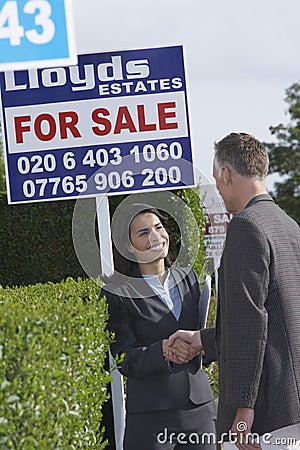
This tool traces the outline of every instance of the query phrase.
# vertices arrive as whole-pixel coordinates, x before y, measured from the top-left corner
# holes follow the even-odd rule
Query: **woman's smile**
[[[162,241],[162,242],[150,245],[149,248],[149,250],[154,251],[162,251],[164,248],[166,244],[166,241]]]

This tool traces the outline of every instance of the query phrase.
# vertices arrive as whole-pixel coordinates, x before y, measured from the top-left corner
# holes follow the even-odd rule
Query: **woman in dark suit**
[[[190,362],[183,364],[175,364],[165,358],[168,347],[168,337],[178,329],[197,329],[199,318],[200,286],[195,272],[189,268],[172,267],[168,256],[169,250],[169,236],[164,225],[164,219],[158,211],[148,205],[133,204],[122,211],[112,230],[113,234],[115,273],[101,291],[108,301],[109,315],[108,329],[116,335],[110,349],[113,355],[126,354],[118,370],[127,377],[126,402],[126,425],[123,450],[188,449],[214,449],[215,411],[212,393],[207,376],[202,370],[200,356],[195,356]]]

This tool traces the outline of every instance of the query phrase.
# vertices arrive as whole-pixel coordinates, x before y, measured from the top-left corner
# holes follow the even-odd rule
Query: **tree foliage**
[[[287,125],[279,124],[280,125],[270,127],[271,134],[277,138],[277,143],[271,143],[265,144],[269,151],[270,163],[270,173],[277,173],[282,176],[283,181],[275,183],[275,190],[272,194],[275,198],[277,203],[292,217],[300,224],[300,83],[295,83],[286,90],[286,95],[285,100],[289,106],[287,112],[290,117],[289,121]]]

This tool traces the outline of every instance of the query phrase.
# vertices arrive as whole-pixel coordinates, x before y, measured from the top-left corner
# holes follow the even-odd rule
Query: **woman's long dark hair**
[[[140,214],[151,213],[157,216],[165,228],[167,228],[167,218],[157,209],[146,204],[136,203],[130,205],[126,205],[126,208],[119,207],[117,211],[117,217],[114,217],[112,225],[112,240],[115,274],[119,273],[130,277],[134,271],[138,270],[138,264],[134,257],[133,253],[129,252],[130,244],[130,227],[134,218]],[[165,263],[166,267],[170,267],[172,263],[168,253],[168,255],[165,259]]]

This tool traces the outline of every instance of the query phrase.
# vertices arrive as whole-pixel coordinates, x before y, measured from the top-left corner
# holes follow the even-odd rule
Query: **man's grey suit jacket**
[[[255,409],[255,418],[252,431],[261,434],[300,422],[300,227],[280,209],[268,195],[260,195],[251,200],[243,211],[234,216],[229,226],[225,245],[219,269],[219,287],[216,329],[202,330],[201,335],[206,355],[207,363],[217,358],[219,365],[219,406],[217,424],[217,434],[227,433],[232,427],[237,407],[250,407]]]

